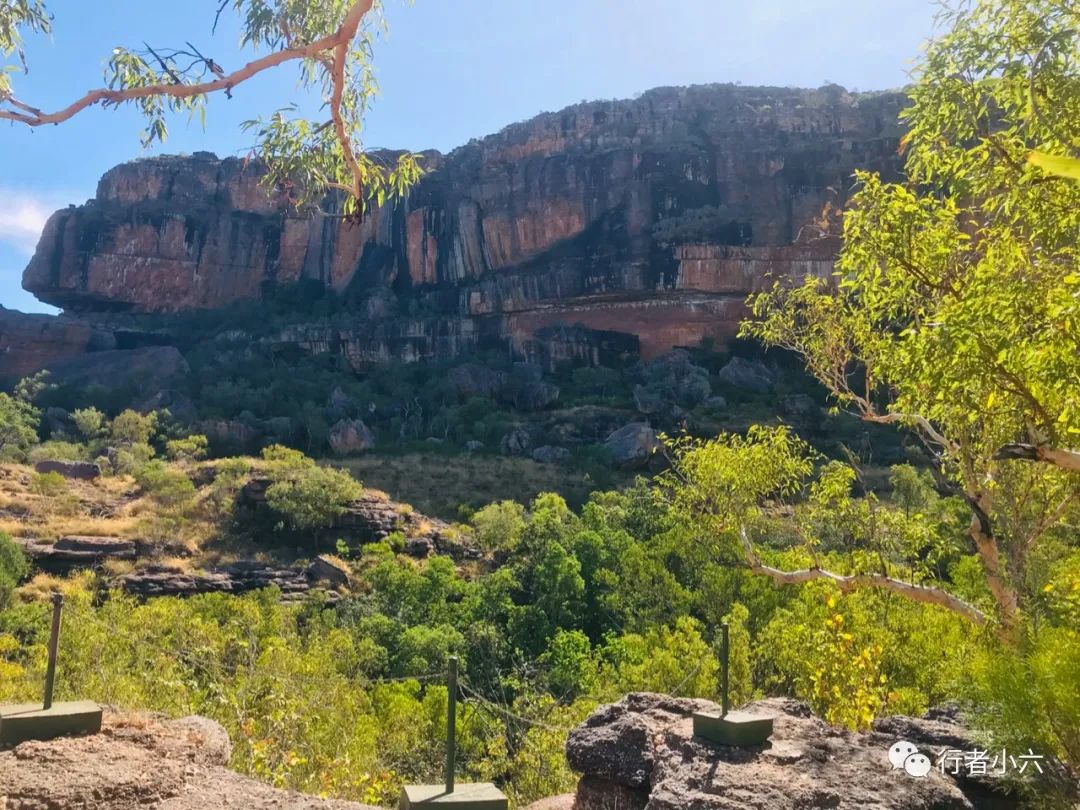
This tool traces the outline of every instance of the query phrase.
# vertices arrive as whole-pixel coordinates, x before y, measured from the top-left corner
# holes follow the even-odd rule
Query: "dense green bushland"
[[[1075,625],[1080,556],[1060,561],[1032,583],[1045,597],[1038,633],[1023,659],[952,612],[877,589],[843,593],[824,580],[800,587],[780,586],[716,555],[662,489],[643,481],[622,492],[598,492],[576,513],[556,495],[541,496],[527,510],[513,503],[492,504],[472,517],[477,540],[503,563],[495,571],[468,574],[441,557],[420,564],[377,544],[351,560],[354,587],[333,607],[314,597],[302,605],[282,604],[275,593],[154,600],[141,604],[113,593],[103,600],[89,576],[68,581],[69,605],[61,661],[61,692],[127,707],[205,714],[225,723],[236,743],[234,766],[284,786],[387,802],[401,780],[439,779],[445,693],[438,681],[449,654],[461,655],[469,695],[461,728],[462,774],[504,783],[520,803],[570,788],[574,781],[561,755],[566,730],[598,702],[637,688],[715,698],[718,692],[717,627],[726,617],[735,629],[733,689],[739,700],[773,693],[800,695],[832,722],[858,729],[884,713],[916,713],[950,698],[985,712],[993,739],[1070,759],[1068,734],[1078,729],[1069,671],[1056,662],[1080,654]],[[940,497],[908,468],[900,468],[894,499],[876,504],[882,520],[922,514],[935,528],[927,540],[942,547],[933,562],[964,596],[981,605],[989,600],[974,558],[948,539],[963,537],[958,505]],[[32,698],[41,687],[48,608],[43,602],[13,603],[0,613],[1,699]],[[820,506],[811,500],[797,505],[793,517],[779,515],[757,540],[763,554],[776,565],[797,565],[803,552],[791,546],[794,529]],[[840,525],[821,554],[823,563],[839,568],[852,564],[853,527]],[[17,557],[5,554],[6,577],[24,574]]]

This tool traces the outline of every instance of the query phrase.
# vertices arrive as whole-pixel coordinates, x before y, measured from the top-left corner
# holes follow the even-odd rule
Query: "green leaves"
[[[1048,154],[1037,150],[1030,153],[1028,160],[1031,164],[1038,167],[1049,174],[1080,181],[1080,159]]]
[[[1068,449],[1080,434],[1080,314],[1076,238],[1080,230],[1080,162],[1068,157],[1080,141],[1080,88],[1077,8],[1052,0],[979,0],[948,5],[942,17],[948,28],[929,44],[902,116],[910,129],[904,140],[906,178],[897,184],[860,172],[857,190],[844,216],[844,242],[832,283],[811,279],[798,286],[778,286],[755,297],[743,333],[801,354],[809,370],[845,406],[867,421],[898,423],[916,432],[949,486],[956,486],[976,508],[972,531],[989,584],[1008,622],[1015,618],[1011,593],[1033,547],[1067,524],[1080,483],[1066,471],[999,460],[997,450],[1013,441]],[[932,538],[905,531],[901,544],[926,559],[949,552]]]
[[[52,18],[47,11],[43,0],[4,0],[0,5],[0,54],[6,59],[15,54],[19,64],[7,64],[0,66],[0,103],[12,93],[11,76],[17,73],[25,73],[27,69],[22,36],[23,30],[47,34],[51,32]]]
[[[258,57],[231,71],[187,41],[180,47],[114,48],[104,67],[106,87],[90,92],[57,113],[46,113],[11,97],[10,75],[21,68],[14,65],[0,65],[0,117],[31,126],[63,122],[90,106],[136,106],[147,123],[140,137],[144,149],[168,140],[168,115],[182,112],[205,128],[207,93],[222,92],[229,97],[241,83],[262,72],[291,62],[298,67],[300,95],[316,95],[327,120],[313,121],[300,115],[297,102],[242,125],[257,138],[251,153],[266,167],[262,180],[276,199],[310,214],[326,203],[332,216],[361,217],[370,202],[380,206],[405,194],[422,174],[417,154],[365,154],[362,144],[363,117],[378,88],[372,64],[375,30],[384,25],[378,0],[225,0],[214,17],[213,29],[230,6],[241,19],[241,47],[256,51]],[[17,51],[23,69],[20,29],[48,32],[52,22],[40,0],[0,0],[0,48],[6,57]]]

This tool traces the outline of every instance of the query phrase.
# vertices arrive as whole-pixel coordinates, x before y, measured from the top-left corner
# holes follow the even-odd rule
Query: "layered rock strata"
[[[336,292],[347,306],[332,325],[297,322],[277,338],[311,352],[341,353],[355,368],[376,361],[456,356],[489,343],[509,343],[520,354],[549,364],[569,359],[597,362],[635,350],[652,357],[674,346],[731,339],[744,312],[745,295],[778,279],[829,273],[837,244],[819,236],[823,211],[844,204],[855,168],[896,173],[901,94],[853,95],[834,85],[815,90],[709,85],[652,90],[633,100],[585,103],[514,125],[445,155],[425,153],[426,175],[405,199],[373,209],[359,225],[340,218],[299,216],[262,185],[259,165],[207,154],[149,159],[116,167],[102,178],[94,201],[53,214],[24,277],[24,286],[46,302],[99,318],[116,313],[178,313],[261,299],[297,285]]]

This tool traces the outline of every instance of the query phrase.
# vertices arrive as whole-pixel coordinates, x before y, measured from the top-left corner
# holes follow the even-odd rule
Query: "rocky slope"
[[[483,344],[509,342],[520,355],[550,363],[573,358],[592,362],[638,350],[647,357],[706,338],[727,341],[736,329],[746,295],[771,276],[794,277],[828,272],[836,245],[812,236],[824,206],[843,204],[855,168],[896,172],[900,94],[853,95],[834,85],[815,90],[712,85],[652,90],[633,100],[586,103],[534,118],[444,155],[426,153],[427,175],[404,201],[372,211],[361,225],[326,217],[298,217],[260,187],[258,166],[207,154],[149,159],[119,166],[102,177],[95,201],[54,213],[23,278],[24,287],[45,301],[99,320],[111,313],[177,313],[261,298],[300,282],[337,292],[347,303],[346,315],[330,325],[298,322],[280,331],[279,341],[308,351],[340,354],[354,367],[381,360],[455,356]],[[6,348],[8,330],[0,330],[0,351]]]
[[[58,810],[62,808],[96,808],[100,810],[126,810],[137,807],[151,807],[163,810],[201,810],[209,808],[316,810],[375,810],[353,802],[325,800],[277,789],[227,770],[231,747],[227,733],[219,724],[199,716],[170,721],[147,715],[122,715],[106,712],[102,734],[42,742],[25,742],[9,750],[0,751],[0,806],[8,810]]]
[[[933,762],[944,748],[967,751],[979,747],[953,713],[941,710],[921,718],[890,718],[880,721],[872,732],[859,734],[832,727],[812,715],[805,703],[785,698],[771,698],[746,707],[749,712],[774,716],[774,735],[765,746],[742,748],[715,745],[692,735],[692,712],[718,710],[713,702],[634,692],[614,704],[599,707],[568,739],[567,754],[570,765],[582,775],[572,807],[576,810],[801,810],[832,807],[838,810],[1009,810],[1020,806],[1019,799],[994,776],[968,776],[962,768],[959,776],[933,769],[920,779],[890,765],[889,748],[899,740],[910,742]]]

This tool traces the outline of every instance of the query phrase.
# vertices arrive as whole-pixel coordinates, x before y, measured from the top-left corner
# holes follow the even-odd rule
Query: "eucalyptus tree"
[[[49,113],[17,93],[14,80],[27,69],[24,33],[49,34],[55,21],[43,0],[5,0],[0,3],[0,48],[5,60],[0,71],[0,119],[31,127],[62,124],[90,107],[134,106],[145,119],[143,146],[166,141],[168,114],[184,113],[204,121],[208,96],[219,93],[229,97],[250,79],[271,70],[292,66],[298,73],[300,92],[317,92],[322,99],[322,120],[305,118],[294,103],[243,124],[256,140],[253,152],[266,164],[265,184],[298,209],[313,210],[329,190],[343,194],[345,215],[360,216],[369,202],[379,203],[403,193],[421,174],[416,154],[385,155],[364,153],[361,139],[363,116],[377,87],[372,68],[373,39],[382,21],[380,0],[220,0],[210,27],[215,32],[223,14],[236,13],[241,23],[240,50],[251,58],[241,65],[230,65],[231,59],[186,41],[169,47],[115,48],[107,58],[103,85],[78,97],[62,108]]]
[[[856,192],[843,217],[842,246],[834,277],[782,281],[753,298],[743,334],[801,355],[809,372],[827,388],[838,407],[868,422],[896,425],[913,433],[930,458],[942,487],[964,499],[970,516],[967,534],[991,600],[988,611],[958,596],[947,579],[911,583],[900,558],[831,573],[817,564],[794,572],[765,564],[747,526],[760,517],[762,500],[802,492],[815,475],[804,448],[783,431],[676,447],[675,481],[696,513],[717,516],[750,567],[785,583],[827,576],[845,588],[874,586],[942,605],[1017,642],[1025,611],[1034,609],[1042,590],[1032,562],[1077,555],[1076,519],[1080,518],[1080,265],[1076,256],[1080,224],[1080,185],[1068,177],[1080,152],[1080,6],[1070,0],[977,0],[947,4],[939,16],[942,33],[930,41],[916,71],[903,114],[905,170],[899,183],[860,171]],[[815,482],[818,492],[838,481]]]

